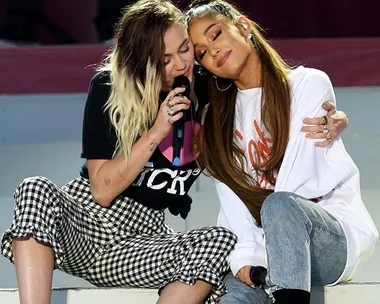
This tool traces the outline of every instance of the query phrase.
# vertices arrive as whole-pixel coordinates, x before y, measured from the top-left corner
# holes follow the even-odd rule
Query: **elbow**
[[[91,193],[93,198],[100,206],[105,207],[109,207],[112,201],[112,199],[108,196],[106,195],[106,191],[102,191],[91,185]]]

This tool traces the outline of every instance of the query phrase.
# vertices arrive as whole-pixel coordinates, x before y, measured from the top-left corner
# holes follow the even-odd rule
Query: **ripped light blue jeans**
[[[266,197],[261,212],[261,218],[266,240],[268,267],[268,274],[266,280],[268,285],[280,288],[298,289],[310,291],[312,285],[327,285],[336,281],[343,272],[347,257],[347,242],[342,228],[337,220],[316,203],[295,194],[287,192],[276,192]],[[239,303],[262,304],[271,303],[268,295],[263,290],[251,287],[234,278],[231,274],[224,279],[230,291],[221,298],[220,304],[235,304]]]

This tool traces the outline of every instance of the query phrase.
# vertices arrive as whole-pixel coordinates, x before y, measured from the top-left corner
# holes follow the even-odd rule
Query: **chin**
[[[167,92],[171,91],[172,85],[173,84],[165,83],[167,84],[163,84],[161,88],[161,91]]]

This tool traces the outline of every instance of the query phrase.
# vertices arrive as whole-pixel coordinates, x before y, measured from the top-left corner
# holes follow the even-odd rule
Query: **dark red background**
[[[87,92],[89,80],[95,71],[93,65],[99,63],[106,49],[103,45],[78,45],[76,46],[51,46],[24,48],[0,48],[0,65],[2,74],[0,82],[0,94],[45,93]],[[301,64],[321,69],[328,73],[335,86],[380,86],[380,38],[361,38],[357,39],[295,39],[273,40],[272,42],[283,56],[296,65]]]
[[[380,7],[380,0],[294,0],[288,1],[270,0],[235,1],[247,13],[266,28],[271,41],[284,57],[291,60],[295,64],[302,64],[324,70],[329,74],[335,86],[380,86],[380,37],[380,27],[378,23]],[[97,44],[96,32],[93,21],[96,15],[97,0],[45,0],[44,12],[82,44],[65,46],[56,45],[20,48],[0,48],[0,67],[2,74],[0,78],[0,94],[86,92],[89,80],[95,70],[89,66],[99,63],[106,48]],[[40,42],[47,44],[58,44],[42,27],[39,31]],[[4,19],[7,0],[0,0],[0,21]],[[178,2],[183,8],[187,6],[187,1],[183,0]]]
[[[380,27],[378,23],[380,8],[380,1],[376,0],[293,0],[289,1],[275,0],[238,0],[234,2],[254,20],[259,22],[266,29],[270,38],[313,38],[346,37],[380,37]],[[93,21],[96,15],[97,0],[45,0],[44,13],[52,19],[57,24],[82,43],[96,42],[96,33]],[[39,40],[43,43],[58,43],[41,27],[39,34]],[[0,21],[4,20],[7,0],[0,0]],[[188,0],[175,1],[183,8],[187,7]]]

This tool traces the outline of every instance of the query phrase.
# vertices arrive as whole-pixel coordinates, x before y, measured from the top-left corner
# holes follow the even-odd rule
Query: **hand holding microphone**
[[[186,88],[178,87],[174,90],[171,90],[168,94],[164,101],[162,102],[154,124],[150,131],[154,138],[157,143],[160,143],[163,139],[169,135],[173,128],[173,124],[178,120],[182,118],[184,114],[183,112],[190,108],[191,104],[190,100],[183,96],[177,96],[184,92]]]
[[[263,288],[266,284],[267,269],[265,267],[261,266],[256,266],[246,265],[241,268],[236,275],[236,278],[245,283],[248,285],[253,285],[258,288]]]
[[[179,167],[180,161],[180,154],[184,144],[186,114],[191,105],[191,102],[189,98],[190,92],[190,84],[189,79],[185,76],[181,75],[174,78],[172,89],[167,96],[164,102],[162,102],[158,115],[154,124],[154,132],[158,135],[159,141],[166,137],[173,128],[173,141],[172,145],[173,149],[173,157],[172,164]]]

